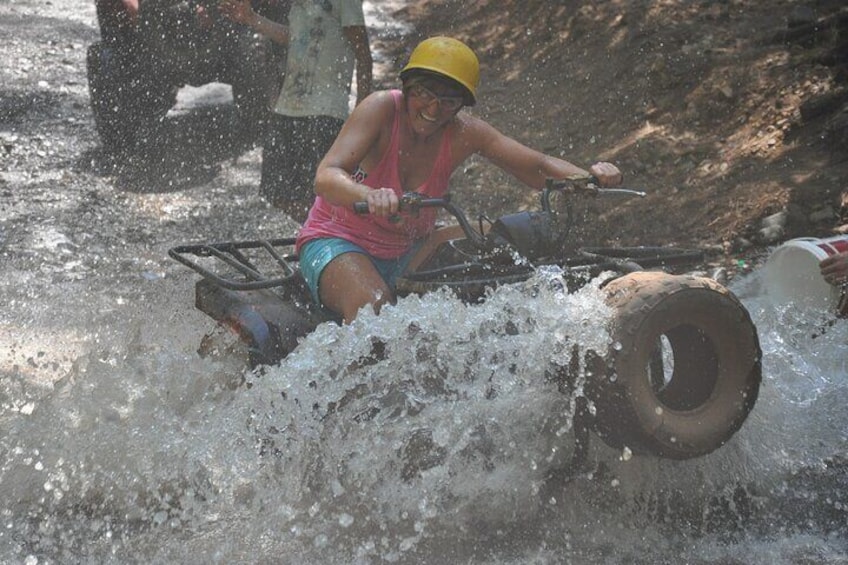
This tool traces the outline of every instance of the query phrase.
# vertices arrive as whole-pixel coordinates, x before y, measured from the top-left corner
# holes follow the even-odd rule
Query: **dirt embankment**
[[[847,223],[845,200],[848,182],[848,8],[839,0],[730,0],[722,2],[633,1],[603,0],[596,2],[525,0],[488,0],[472,3],[450,0],[425,0],[409,4],[396,15],[414,24],[419,37],[381,44],[403,61],[418,38],[435,34],[451,34],[469,42],[482,57],[481,103],[473,110],[512,136],[536,147],[583,165],[601,157],[620,164],[629,185],[647,190],[650,196],[639,201],[589,204],[586,237],[635,244],[670,243],[707,246],[734,255],[754,255],[782,239],[804,235],[825,236]],[[521,188],[485,166],[473,164],[454,177],[457,198],[485,211],[513,209]],[[768,230],[762,220],[776,214]]]
[[[483,62],[479,104],[473,110],[507,133],[542,150],[584,165],[601,158],[620,164],[628,186],[650,193],[640,200],[591,201],[578,206],[585,221],[579,234],[589,244],[689,245],[714,249],[716,262],[759,256],[771,245],[793,236],[827,236],[840,226],[848,232],[848,86],[848,9],[843,0],[692,0],[599,0],[595,2],[528,0],[417,0],[403,4],[393,17],[407,21],[415,32],[374,35],[374,45],[397,60],[388,68],[399,69],[419,39],[434,34],[452,34],[472,44]],[[166,124],[173,132],[154,154],[112,168],[100,165],[101,148],[93,130],[85,79],[85,47],[97,37],[93,5],[78,1],[63,7],[24,0],[6,6],[0,26],[14,31],[5,43],[11,55],[0,71],[9,81],[0,100],[0,127],[5,149],[0,188],[14,195],[22,178],[56,168],[86,195],[94,185],[146,207],[149,200],[177,198],[181,189],[211,208],[218,184],[235,185],[266,214],[255,194],[258,149],[238,156],[215,130],[194,136],[174,120]],[[453,177],[455,199],[473,213],[483,212],[492,217],[515,210],[517,201],[530,208],[539,204],[514,181],[482,162],[472,161]],[[30,182],[28,200],[14,198],[14,210],[34,214],[33,190],[51,194],[52,185]],[[26,222],[11,219],[6,231],[9,243],[25,237]],[[393,72],[382,78],[386,86],[398,84]],[[64,198],[78,191],[63,187]],[[80,164],[74,175],[67,162]],[[396,2],[376,5],[385,11]]]

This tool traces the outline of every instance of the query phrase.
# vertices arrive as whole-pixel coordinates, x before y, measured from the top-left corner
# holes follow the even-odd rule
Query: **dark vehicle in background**
[[[231,84],[235,109],[235,133],[245,142],[255,142],[283,79],[284,50],[246,27],[231,21],[219,13],[216,0],[95,0],[101,40],[89,46],[87,57],[87,73],[92,108],[98,133],[105,149],[111,153],[135,149],[175,104],[177,91],[185,85],[198,86],[212,82]],[[254,0],[256,11],[278,21],[284,21],[288,7],[288,0]]]

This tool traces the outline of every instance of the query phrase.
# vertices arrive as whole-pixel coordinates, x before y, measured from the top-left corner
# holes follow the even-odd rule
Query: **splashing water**
[[[247,372],[232,358],[198,358],[189,343],[169,336],[194,333],[181,325],[198,319],[161,310],[150,321],[140,315],[127,323],[127,335],[91,346],[51,390],[36,394],[20,380],[5,379],[1,390],[0,556],[14,562],[289,563],[492,563],[673,562],[722,563],[735,556],[784,564],[810,558],[844,558],[847,508],[844,458],[848,327],[844,320],[822,324],[790,309],[774,309],[762,295],[756,273],[735,287],[758,325],[764,352],[764,385],[752,416],[730,443],[704,458],[687,461],[662,460],[610,449],[594,437],[587,470],[568,475],[561,474],[573,451],[572,418],[586,368],[565,393],[552,375],[571,362],[575,346],[582,352],[607,349],[609,313],[596,280],[574,294],[565,294],[559,272],[547,268],[525,283],[493,290],[482,305],[466,305],[445,292],[405,298],[377,316],[364,312],[351,326],[321,325],[280,365]],[[160,329],[166,319],[177,323],[167,333]],[[155,285],[173,284],[166,278],[148,282]]]

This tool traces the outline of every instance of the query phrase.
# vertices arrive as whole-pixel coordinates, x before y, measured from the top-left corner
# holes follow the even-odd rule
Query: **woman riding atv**
[[[196,306],[235,332],[248,347],[251,365],[278,363],[297,348],[302,339],[332,317],[350,323],[364,305],[376,310],[406,292],[442,288],[453,281],[458,295],[467,295],[483,282],[491,287],[526,279],[532,274],[521,265],[493,263],[486,254],[501,235],[508,244],[522,242],[523,218],[539,218],[523,242],[557,240],[554,230],[541,229],[550,210],[545,197],[554,189],[579,193],[577,186],[593,174],[602,186],[619,186],[622,173],[611,163],[597,163],[586,170],[558,158],[547,156],[508,138],[483,121],[461,110],[475,102],[479,63],[470,48],[455,39],[436,36],[417,46],[401,74],[403,90],[373,93],[356,107],[318,168],[315,183],[317,198],[297,239],[187,246],[172,249],[172,256],[205,276],[197,285]],[[643,270],[644,248],[578,250],[578,255],[548,252],[542,244],[537,264],[561,266],[565,291],[572,273],[586,285],[586,267],[602,266],[607,275],[601,287],[610,315],[606,323],[609,340],[605,346],[570,345],[567,363],[559,353],[539,361],[545,369],[535,376],[557,383],[560,392],[576,396],[573,426],[575,440],[572,469],[580,469],[587,454],[590,430],[620,452],[684,459],[705,455],[727,442],[745,421],[757,399],[762,376],[762,354],[755,325],[745,307],[727,288],[704,276],[667,274],[666,254],[651,248],[657,270]],[[492,223],[484,237],[468,225],[464,212],[443,207],[457,218],[468,245],[455,233],[426,260],[420,259],[444,233],[435,229],[435,205],[442,206],[450,175],[464,160],[476,152],[530,186],[542,189],[542,212],[503,216]],[[285,273],[277,280],[264,277],[249,251],[265,249]],[[219,260],[239,274],[222,278],[183,257],[187,253]],[[468,280],[466,267],[484,266]],[[562,324],[574,323],[563,310]],[[298,253],[281,252],[295,244]],[[459,279],[443,278],[442,274],[459,275]],[[499,266],[518,268],[498,271]]]
[[[436,211],[424,208],[416,215],[399,213],[400,195],[413,191],[433,199],[446,193],[451,173],[473,154],[479,154],[535,190],[543,188],[546,179],[593,175],[602,186],[618,186],[623,178],[616,165],[600,161],[586,170],[564,160],[543,154],[509,138],[484,121],[461,110],[475,104],[480,67],[475,53],[465,44],[450,37],[433,37],[418,44],[400,75],[403,90],[376,91],[355,108],[317,170],[315,182],[316,199],[296,240],[300,266],[314,300],[351,322],[363,306],[371,305],[377,313],[383,304],[395,302],[394,284],[434,229]],[[369,215],[358,215],[354,210],[355,202],[367,202]]]

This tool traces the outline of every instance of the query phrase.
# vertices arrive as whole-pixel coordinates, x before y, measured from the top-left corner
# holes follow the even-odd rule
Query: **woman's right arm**
[[[372,214],[385,215],[397,212],[398,198],[391,188],[374,189],[353,180],[352,175],[356,169],[372,152],[379,153],[379,145],[382,133],[391,125],[394,115],[394,102],[389,91],[381,91],[371,95],[355,107],[330,149],[317,167],[315,182],[315,193],[333,205],[351,208],[355,202],[366,201]]]

